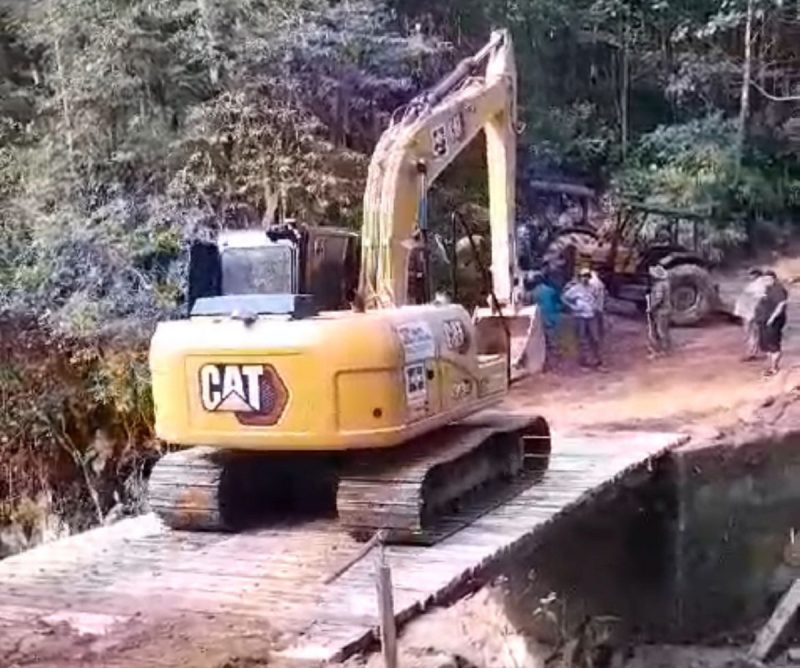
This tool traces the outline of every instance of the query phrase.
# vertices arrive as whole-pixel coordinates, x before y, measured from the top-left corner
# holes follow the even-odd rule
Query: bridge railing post
[[[375,576],[379,618],[381,646],[385,668],[397,668],[398,662],[397,634],[395,617],[391,573],[391,568],[387,561],[383,542],[379,542],[375,554]]]

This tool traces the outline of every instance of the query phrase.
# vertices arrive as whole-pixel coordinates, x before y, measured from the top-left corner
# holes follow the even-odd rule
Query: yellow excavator
[[[434,542],[512,487],[509,481],[525,471],[526,456],[549,451],[549,426],[542,417],[522,417],[491,409],[507,395],[511,366],[537,368],[545,350],[536,307],[521,307],[513,222],[516,146],[516,77],[511,40],[507,31],[496,31],[487,45],[433,88],[399,111],[377,145],[368,172],[361,237],[344,230],[287,223],[262,230],[233,231],[192,249],[189,283],[190,318],[160,323],[151,341],[150,359],[157,436],[181,448],[160,458],[149,481],[149,505],[171,528],[195,530],[237,530],[270,514],[285,519],[287,510],[335,508],[340,524],[354,535],[365,536],[381,529],[390,541]],[[414,257],[427,258],[427,194],[431,184],[482,129],[486,135],[491,227],[491,303],[472,316],[461,306],[431,297],[428,279],[420,291],[409,288],[409,261]]]

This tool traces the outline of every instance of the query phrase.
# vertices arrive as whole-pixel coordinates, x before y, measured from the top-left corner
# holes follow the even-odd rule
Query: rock
[[[516,629],[505,608],[503,592],[488,587],[448,608],[435,609],[409,623],[401,635],[399,641],[400,656],[398,661],[401,666],[423,666],[427,668],[470,668],[476,666],[483,668],[543,668],[544,658],[551,652],[541,648],[538,643]],[[377,653],[370,657],[367,668],[379,668],[382,664],[381,654]]]
[[[794,368],[795,367],[789,369],[785,372],[785,376],[783,380],[783,391],[786,393],[792,393],[800,390],[800,369]]]
[[[27,537],[21,527],[17,524],[11,524],[0,528],[0,559],[20,553],[29,548],[29,542]]]

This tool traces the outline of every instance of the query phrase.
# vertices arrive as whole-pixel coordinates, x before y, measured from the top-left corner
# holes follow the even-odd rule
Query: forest
[[[365,174],[371,150],[396,109],[482,45],[494,27],[508,27],[513,34],[520,77],[520,190],[528,178],[559,178],[594,187],[611,197],[633,196],[655,204],[706,209],[713,220],[712,242],[722,255],[791,238],[800,217],[800,2],[793,0],[357,0],[0,0],[0,530],[0,557],[47,533],[80,529],[138,509],[142,476],[159,447],[152,435],[147,369],[147,341],[157,320],[181,313],[188,243],[221,227],[253,227],[288,215],[307,222],[358,227]],[[435,191],[432,211],[457,207],[478,226],[485,215],[484,165],[472,158],[454,169]]]

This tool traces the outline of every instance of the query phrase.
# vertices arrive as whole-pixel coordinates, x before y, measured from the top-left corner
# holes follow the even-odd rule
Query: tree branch
[[[756,82],[751,80],[750,82],[751,86],[757,90],[761,95],[772,101],[779,102],[793,102],[800,101],[800,95],[782,96],[776,96],[768,92]]]

